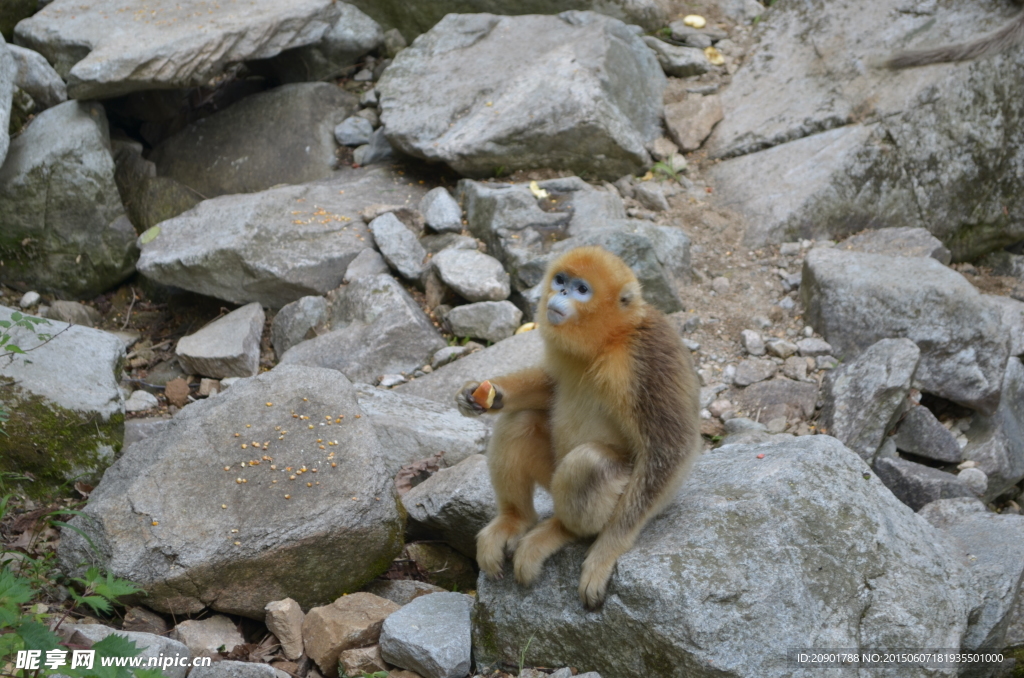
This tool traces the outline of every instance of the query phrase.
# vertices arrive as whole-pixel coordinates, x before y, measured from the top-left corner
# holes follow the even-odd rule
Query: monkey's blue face
[[[584,279],[572,277],[565,273],[559,272],[551,280],[551,290],[547,303],[546,315],[550,325],[557,326],[563,324],[577,315],[576,303],[587,303],[593,296],[593,290],[590,284]]]

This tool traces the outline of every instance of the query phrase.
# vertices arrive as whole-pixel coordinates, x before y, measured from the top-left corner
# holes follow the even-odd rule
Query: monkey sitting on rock
[[[966,61],[998,54],[1024,42],[1024,10],[1012,20],[993,33],[968,43],[946,46],[932,49],[908,51],[897,54],[884,63],[888,68],[900,69],[938,63]]]
[[[545,365],[480,383],[468,382],[455,397],[462,414],[471,416],[493,411],[500,413],[488,451],[488,464],[499,513],[477,536],[477,558],[480,568],[491,577],[502,577],[506,549],[514,551],[513,566],[516,581],[528,586],[539,574],[545,560],[572,539],[596,537],[584,561],[579,587],[580,600],[591,610],[601,605],[617,558],[631,548],[642,527],[672,500],[700,451],[699,384],[688,352],[663,315],[643,300],[638,280],[623,261],[599,247],[582,247],[565,253],[550,266],[543,281],[537,322],[545,343]],[[554,515],[538,524],[532,498],[536,483],[547,488],[553,497]]]

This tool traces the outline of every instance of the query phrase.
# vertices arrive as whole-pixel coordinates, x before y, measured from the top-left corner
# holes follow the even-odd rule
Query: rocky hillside
[[[28,525],[56,503],[81,510],[48,544],[64,572],[77,577],[91,563],[142,588],[123,619],[84,619],[56,594],[37,611],[70,647],[90,647],[112,633],[125,634],[147,653],[216,659],[191,678],[558,676],[817,676],[798,651],[939,650],[989,653],[970,667],[916,657],[877,671],[892,676],[1010,676],[1024,642],[1024,155],[1024,51],[1018,48],[981,61],[890,71],[878,65],[897,49],[964,41],[1001,26],[1017,9],[1001,1],[883,0],[868,7],[848,0],[569,0],[505,3],[488,0],[265,0],[261,2],[20,0],[0,4],[0,488],[13,488],[12,514],[0,524],[0,555],[39,548]],[[602,245],[632,267],[650,304],[667,314],[698,368],[705,453],[676,499],[619,561],[602,611],[586,612],[575,594],[586,544],[574,544],[553,557],[532,589],[478,575],[474,537],[497,510],[484,456],[494,420],[462,418],[452,397],[461,385],[540,363],[543,343],[532,327],[545,267],[563,252],[581,245]],[[550,496],[538,489],[538,510],[552,511]]]

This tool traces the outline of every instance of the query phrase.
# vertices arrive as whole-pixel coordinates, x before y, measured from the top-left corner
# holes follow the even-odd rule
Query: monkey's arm
[[[496,390],[493,404],[489,410],[478,404],[472,397],[473,392],[479,387],[481,382],[467,382],[456,395],[456,402],[462,415],[475,416],[490,411],[515,412],[525,410],[545,410],[549,408],[553,396],[554,382],[543,368],[532,368],[507,375],[488,380]]]

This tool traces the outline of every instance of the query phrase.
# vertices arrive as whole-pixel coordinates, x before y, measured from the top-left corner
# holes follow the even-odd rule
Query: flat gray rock
[[[423,274],[426,252],[420,244],[415,234],[392,213],[388,212],[372,220],[368,226],[380,252],[391,268],[407,280],[419,280]]]
[[[490,427],[481,420],[462,416],[455,406],[454,399],[449,405],[399,392],[376,388],[366,385],[357,385],[357,397],[361,408],[374,426],[384,449],[384,462],[388,475],[393,476],[405,465],[443,453],[443,465],[454,466],[470,455],[483,453],[490,438]]]
[[[30,95],[39,108],[49,108],[64,102],[68,99],[65,83],[40,53],[14,44],[6,46],[16,64],[17,72],[15,78],[15,85]]]
[[[920,406],[911,408],[901,417],[895,436],[895,442],[899,450],[937,461],[948,463],[959,463],[962,459],[962,451],[953,434],[941,424],[937,418],[925,407]]]
[[[434,256],[431,261],[442,281],[458,294],[470,302],[499,301],[506,299],[511,291],[510,279],[499,260],[476,250],[460,249],[445,249]]]
[[[412,539],[434,539],[443,541],[473,560],[476,556],[476,536],[497,514],[497,503],[485,455],[475,454],[448,468],[443,468],[402,496],[402,502],[408,514],[407,532]],[[534,506],[540,516],[544,517],[553,513],[553,503],[549,493],[538,487],[534,494]]]
[[[41,112],[12,142],[0,171],[0,212],[3,216],[0,250],[27,256],[6,256],[0,271],[0,282],[28,289],[56,292],[60,297],[91,298],[111,288],[134,272],[138,250],[135,244],[136,233],[126,217],[116,185],[106,115],[101,104],[70,101]],[[0,92],[3,80],[6,48],[0,48]],[[0,93],[0,112],[4,108]],[[0,136],[6,138],[6,126]]]
[[[828,373],[822,383],[822,398],[824,402],[819,423],[828,433],[841,441],[869,463],[874,459],[887,433],[903,410],[920,357],[920,350],[910,339],[884,339],[873,345],[853,360]]]
[[[325,328],[328,318],[328,304],[326,298],[319,296],[307,296],[286,305],[274,316],[271,328],[271,343],[278,359],[291,347],[305,340],[315,338],[317,328]]]
[[[772,360],[758,358],[741,360],[737,365],[733,383],[739,386],[743,387],[769,379],[777,373],[778,367]]]
[[[963,459],[975,461],[988,477],[988,485],[982,500],[991,501],[1024,478],[1024,368],[1020,358],[1012,358],[1008,361],[1003,380],[1003,392],[999,407],[992,417],[976,414],[973,418],[971,426],[967,432],[968,444],[963,451]]]
[[[941,242],[924,228],[904,227],[891,227],[865,231],[846,239],[838,247],[842,249],[889,256],[930,257],[945,265],[951,262],[951,253]]]
[[[266,604],[289,596],[305,608],[325,604],[373,579],[385,569],[402,546],[402,523],[391,477],[384,470],[382,447],[368,418],[362,417],[353,386],[335,371],[288,365],[237,382],[226,393],[184,407],[165,429],[133,445],[106,474],[91,495],[83,514],[70,522],[92,537],[98,553],[76,532],[63,531],[58,559],[67,572],[78,572],[79,562],[95,562],[115,576],[127,578],[147,590],[146,606],[165,613],[194,614],[205,608],[262,620]],[[319,447],[318,438],[335,444]]]
[[[187,660],[193,656],[184,644],[176,640],[149,633],[124,631],[97,624],[63,624],[60,631],[68,637],[68,642],[76,645],[89,646],[111,635],[118,635],[133,643],[140,651],[139,656],[147,660],[162,657],[178,657],[185,660],[183,664],[162,669],[163,675],[167,678],[185,678],[189,665]]]
[[[1006,633],[1024,576],[1024,516],[991,514],[982,502],[967,498],[937,500],[923,507],[919,514],[953,542],[949,553],[960,560],[971,574],[978,595],[983,601],[980,613],[969,627],[962,646],[964,650],[999,650],[1006,647]]]
[[[783,658],[788,647],[958,647],[975,602],[964,567],[947,553],[935,529],[916,517],[874,478],[862,460],[829,436],[807,436],[763,445],[729,445],[703,454],[674,502],[641,532],[635,546],[619,558],[602,611],[588,613],[579,601],[577,588],[587,543],[572,544],[550,558],[534,586],[525,590],[510,575],[501,580],[480,577],[474,614],[474,656],[477,662],[502,662],[540,666],[571,666],[612,678],[642,675],[685,676],[790,677],[795,671]],[[901,675],[925,672],[903,665]]]
[[[462,217],[462,209],[445,187],[437,187],[428,192],[421,201],[419,207],[427,226],[437,233],[459,233],[463,230]]]
[[[758,422],[767,422],[779,417],[785,417],[787,421],[794,420],[810,420],[814,413],[818,394],[817,384],[797,382],[791,379],[778,377],[749,385],[734,396],[735,403],[751,416],[756,416]]]
[[[801,288],[807,320],[834,347],[836,356],[849,361],[880,339],[902,337],[916,342],[922,351],[914,377],[921,390],[991,415],[999,404],[1000,388],[1009,350],[1009,336],[1003,325],[1001,312],[961,275],[930,258],[894,257],[815,247],[805,258]]]
[[[305,296],[325,294],[340,285],[348,264],[372,244],[369,232],[357,213],[366,206],[384,200],[399,204],[420,199],[424,191],[419,185],[384,168],[362,170],[343,170],[330,180],[295,186],[284,186],[249,195],[230,195],[204,201],[179,217],[161,223],[156,238],[141,244],[140,271],[154,281],[241,304],[257,301],[274,309]]]
[[[461,337],[469,337],[493,342],[497,342],[511,337],[522,321],[522,311],[510,301],[485,301],[455,307],[445,315],[445,319],[455,335]]]
[[[499,0],[429,0],[411,5],[401,0],[354,0],[355,5],[384,25],[396,27],[409,42],[435,25],[449,13],[533,14],[552,14],[570,10],[591,10],[619,19],[628,24],[638,24],[648,31],[654,31],[664,26],[667,20],[666,9],[654,0],[520,0],[510,3]]]
[[[354,6],[347,3],[336,3],[337,19],[318,42],[283,52],[265,62],[279,81],[284,83],[322,81],[333,79],[343,74],[362,57],[382,45],[385,33],[379,24]]]
[[[334,136],[338,144],[345,146],[357,146],[368,143],[373,132],[373,125],[363,117],[355,116],[347,118],[337,125],[334,130]]]
[[[894,458],[879,456],[872,465],[879,478],[892,492],[898,499],[915,511],[934,501],[959,497],[975,498],[975,493],[971,491],[966,483],[956,475],[898,457]]]
[[[821,5],[777,5],[771,8],[771,19],[759,25],[754,46],[721,95],[725,115],[706,145],[712,158],[728,158],[709,169],[718,200],[748,217],[747,246],[799,238],[839,239],[867,228],[902,227],[926,228],[951,250],[953,261],[964,261],[1024,238],[1024,177],[1007,180],[1002,167],[1020,157],[1022,144],[1015,133],[1024,117],[1024,52],[1008,51],[1000,57],[998,69],[986,60],[893,71],[877,65],[898,50],[967,42],[1001,27],[1017,10],[997,3],[961,3],[915,4],[911,11],[903,0],[881,0],[868,12],[857,2],[829,3],[828,22],[819,22]],[[1014,88],[1006,90],[1007,72]],[[978,185],[994,187],[979,193]]]
[[[338,290],[333,296],[330,318],[331,331],[292,347],[281,358],[280,362],[331,368],[341,372],[354,381],[372,383],[384,374],[409,373],[428,363],[435,351],[445,346],[444,340],[418,305],[393,277],[381,274],[361,277]]]
[[[396,387],[394,391],[427,398],[449,405],[453,403],[457,391],[467,381],[480,381],[539,365],[543,360],[543,340],[538,331],[530,331],[499,342],[484,350],[472,353],[438,369],[428,375]]]
[[[260,344],[265,318],[263,310],[259,303],[253,302],[231,312],[190,335],[183,337],[178,341],[175,351],[179,361],[186,372],[212,378],[239,377],[248,377],[256,375],[259,368]]]
[[[33,492],[57,487],[78,479],[95,484],[120,449],[124,433],[124,403],[118,385],[125,356],[125,345],[111,333],[49,320],[32,331],[21,327],[4,328],[11,336],[11,343],[30,353],[26,356],[14,356],[10,362],[0,360],[0,400],[11,418],[4,425],[4,454],[0,456],[0,471],[34,475],[38,482],[32,485]],[[0,320],[11,323],[15,310],[0,306]],[[55,338],[44,345],[35,333],[45,333]]]
[[[459,593],[444,592],[419,597],[384,619],[380,640],[381,655],[387,662],[413,671],[427,678],[462,678],[470,672],[472,647],[470,611],[473,605],[473,597]]]
[[[653,50],[659,63],[666,75],[682,78],[700,75],[710,70],[711,65],[702,49],[674,45],[663,41],[653,36],[644,36],[643,40],[645,44]]]
[[[141,13],[132,2],[115,2],[83,7],[72,0],[55,0],[18,25],[15,32],[19,43],[44,55],[68,83],[69,96],[76,99],[107,98],[135,91],[203,86],[235,63],[274,56],[282,51],[320,41],[338,17],[338,6],[328,0],[262,2],[241,10],[232,4],[218,5],[195,0],[160,5]]]
[[[555,16],[530,15],[509,18],[488,14],[449,14],[397,56],[378,84],[382,118],[388,139],[397,149],[414,156],[447,164],[464,176],[492,176],[498,166],[511,170],[544,167],[568,169],[611,180],[640,170],[651,162],[644,145],[661,135],[660,122],[665,77],[652,51],[623,22],[590,12],[568,12]]]
[[[334,128],[358,109],[358,99],[353,95],[329,83],[298,83],[283,86],[247,97],[223,110],[194,122],[160,144],[150,155],[160,174],[176,180],[208,198],[228,194],[260,192],[282,183],[299,184],[331,177],[336,165]]]

